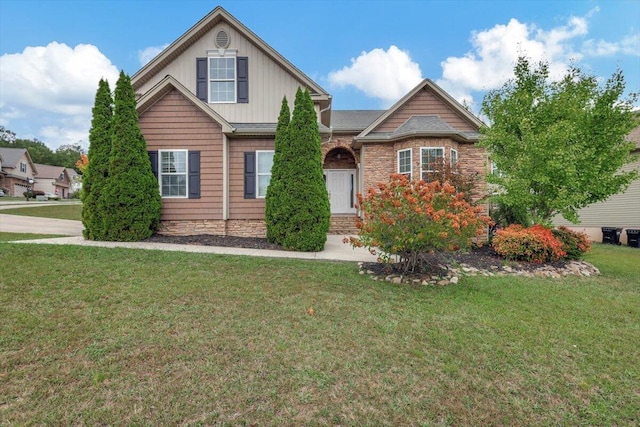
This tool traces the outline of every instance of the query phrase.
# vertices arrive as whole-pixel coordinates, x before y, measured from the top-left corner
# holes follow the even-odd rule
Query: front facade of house
[[[5,190],[5,193],[12,197],[22,197],[24,193],[34,184],[34,178],[37,173],[37,169],[32,161],[27,149],[23,148],[8,148],[0,147],[0,157],[2,160],[0,178],[0,188]]]
[[[462,173],[477,174],[484,183],[487,155],[476,144],[481,122],[430,80],[425,80],[388,110],[335,111],[331,107],[332,96],[222,8],[218,7],[168,47],[132,77],[132,84],[136,93],[140,127],[145,138],[154,172],[158,178],[162,199],[161,234],[213,234],[263,237],[266,232],[264,220],[265,198],[273,156],[275,130],[282,100],[285,95],[292,110],[297,88],[308,89],[316,109],[322,145],[324,174],[331,205],[333,233],[353,232],[356,196],[379,182],[387,182],[391,173],[403,173],[415,178],[424,176],[433,162],[448,162]]]
[[[57,195],[61,198],[69,198],[71,181],[68,175],[66,168],[61,166],[55,166],[40,164],[35,164],[37,171],[35,178],[35,190],[43,191],[46,193],[51,193]]]

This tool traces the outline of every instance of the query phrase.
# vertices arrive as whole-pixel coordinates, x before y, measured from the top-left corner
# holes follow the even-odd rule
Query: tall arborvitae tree
[[[299,88],[296,94],[294,110],[289,127],[289,143],[287,152],[283,152],[283,156],[287,157],[282,175],[284,185],[286,208],[282,218],[284,230],[284,238],[282,244],[286,248],[298,251],[319,251],[323,249],[326,242],[326,237],[330,224],[330,208],[328,195],[323,177],[321,144],[316,114],[308,90],[303,91]]]
[[[103,217],[98,207],[108,173],[111,148],[111,137],[113,113],[113,101],[108,81],[101,79],[98,88],[92,113],[92,121],[89,138],[90,144],[88,156],[91,160],[83,177],[83,187],[81,193],[81,198],[83,202],[82,218],[84,227],[84,237],[91,240],[103,240],[105,235],[105,226]]]
[[[161,201],[157,181],[152,171],[146,147],[146,143],[139,127],[135,97],[129,76],[121,72],[115,91],[115,106],[113,122],[112,144],[109,167],[109,174],[99,206],[106,228],[105,239],[113,241],[137,241],[150,237],[157,229],[160,217]]]
[[[285,96],[282,101],[281,109],[276,130],[274,155],[270,181],[266,195],[266,205],[265,214],[267,233],[267,240],[273,243],[282,244],[284,239],[284,228],[282,222],[278,220],[282,217],[287,202],[285,195],[283,177],[283,171],[286,170],[286,159],[283,154],[289,151],[289,136],[288,129],[290,121],[290,110]]]

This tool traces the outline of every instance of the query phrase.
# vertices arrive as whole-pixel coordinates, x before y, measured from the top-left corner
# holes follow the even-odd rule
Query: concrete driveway
[[[52,234],[70,236],[82,236],[83,225],[81,221],[66,220],[58,219],[11,215],[5,214],[0,214],[0,232],[26,233],[43,234]]]

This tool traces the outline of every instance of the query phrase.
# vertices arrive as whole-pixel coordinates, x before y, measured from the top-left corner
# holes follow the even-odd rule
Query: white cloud
[[[511,19],[507,25],[497,25],[490,29],[473,33],[471,40],[474,50],[461,57],[450,57],[441,63],[443,74],[439,84],[451,87],[456,87],[458,91],[482,91],[500,87],[504,82],[513,76],[513,67],[519,56],[526,55],[535,63],[543,60],[549,63],[551,77],[557,78],[564,74],[572,60],[580,60],[582,55],[574,50],[570,42],[574,39],[587,34],[588,24],[585,18],[572,17],[566,25],[545,31],[532,24],[521,23],[516,19]]]
[[[586,56],[596,56],[627,55],[640,56],[640,34],[632,34],[617,42],[585,40],[589,30],[589,19],[600,10],[596,7],[582,17],[570,17],[565,24],[548,30],[540,28],[533,24],[522,23],[516,19],[511,19],[507,25],[498,25],[486,30],[473,32],[470,40],[473,47],[472,51],[460,57],[449,57],[441,63],[443,76],[436,82],[459,101],[465,101],[476,107],[471,93],[499,88],[509,79],[513,77],[513,68],[519,56],[524,55],[530,58],[533,62],[546,61],[549,65],[550,78],[557,79],[565,74],[572,62],[578,62]]]
[[[601,56],[611,56],[619,54],[633,56],[640,56],[640,34],[632,34],[627,36],[618,42],[609,42],[602,40],[595,41],[597,40],[590,39],[584,42],[582,48],[585,54],[585,55],[598,57]]]
[[[154,46],[148,47],[142,50],[138,51],[138,59],[141,66],[144,66],[167,47],[169,46],[169,44],[165,44],[161,46]]]
[[[351,66],[345,66],[341,70],[329,72],[328,79],[331,85],[338,87],[353,86],[360,90],[370,97],[381,99],[387,107],[416,86],[423,79],[419,64],[413,62],[408,52],[393,45],[386,51],[378,47],[368,52],[363,51],[357,58],[351,58]]]
[[[36,137],[55,149],[58,145],[76,143],[82,139],[87,140],[92,107],[99,80],[106,77],[113,89],[118,77],[118,68],[95,46],[81,43],[73,48],[62,43],[52,42],[46,46],[27,47],[21,53],[0,55],[0,123],[18,134],[18,137]],[[41,129],[42,133],[32,134],[35,129]],[[58,127],[57,131],[53,132],[51,126]]]

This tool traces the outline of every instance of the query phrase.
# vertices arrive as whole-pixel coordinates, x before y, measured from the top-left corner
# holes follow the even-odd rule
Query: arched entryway
[[[323,164],[324,176],[329,196],[332,214],[348,214],[356,212],[355,205],[356,201],[357,173],[356,159],[352,151],[345,147],[336,147],[327,152]]]

